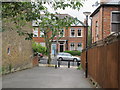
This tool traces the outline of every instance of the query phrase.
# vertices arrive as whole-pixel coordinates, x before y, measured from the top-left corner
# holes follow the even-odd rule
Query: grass
[[[82,68],[82,64],[80,64],[77,69],[77,70],[81,70]]]

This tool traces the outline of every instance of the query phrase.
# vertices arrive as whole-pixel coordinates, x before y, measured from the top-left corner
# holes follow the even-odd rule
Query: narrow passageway
[[[59,68],[55,69],[54,67],[46,67],[41,66],[37,67],[34,67],[34,68],[21,71],[17,72],[7,75],[3,76],[3,88],[92,88],[92,86],[89,82],[84,76],[84,72],[82,70],[78,70],[75,68]]]

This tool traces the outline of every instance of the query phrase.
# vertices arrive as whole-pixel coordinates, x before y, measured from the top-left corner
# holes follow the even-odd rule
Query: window
[[[116,32],[120,31],[120,11],[114,11],[112,12],[111,25],[111,32]]]
[[[81,29],[78,29],[78,36],[82,36],[82,34]]]
[[[10,48],[7,49],[7,53],[9,56],[10,52]]]
[[[78,43],[77,48],[78,51],[82,51],[82,43]]]
[[[96,40],[98,40],[99,36],[98,24],[98,21],[96,21],[96,27],[95,25],[96,33]]]
[[[40,32],[40,37],[43,37],[44,35],[44,34],[41,30]]]
[[[71,43],[70,45],[70,49],[71,51],[74,50],[75,46],[74,43]]]
[[[64,34],[64,29],[61,29],[60,34],[61,37],[64,37],[65,33]]]
[[[75,37],[75,30],[73,29],[71,29],[71,37]]]
[[[34,28],[33,33],[33,37],[38,37],[38,28]]]

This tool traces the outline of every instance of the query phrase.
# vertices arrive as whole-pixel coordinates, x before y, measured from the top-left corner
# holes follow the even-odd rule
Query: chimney
[[[86,26],[86,19],[84,19],[84,23]]]

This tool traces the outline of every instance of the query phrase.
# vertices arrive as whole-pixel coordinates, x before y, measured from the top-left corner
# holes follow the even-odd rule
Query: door
[[[60,44],[60,52],[63,52],[64,50],[64,45],[62,44]]]
[[[52,55],[55,55],[56,53],[56,44],[52,44],[52,45],[51,49],[52,47],[51,51]]]

